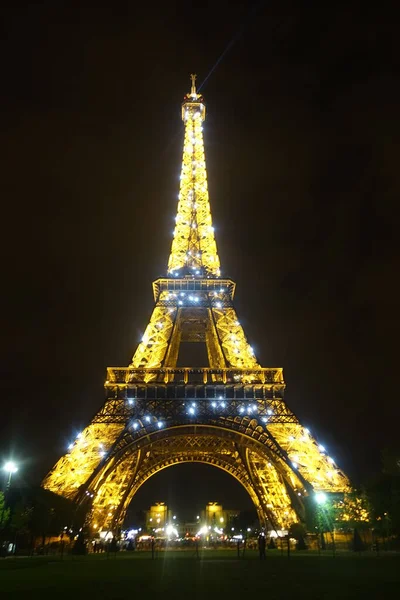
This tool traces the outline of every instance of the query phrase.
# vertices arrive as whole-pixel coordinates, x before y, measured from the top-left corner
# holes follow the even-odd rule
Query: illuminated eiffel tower
[[[133,496],[145,481],[163,468],[186,462],[201,462],[221,468],[236,478],[251,495],[262,525],[281,529],[304,518],[304,498],[315,491],[345,492],[350,489],[348,479],[288,408],[283,399],[285,385],[282,368],[262,368],[248,342],[233,305],[235,282],[222,277],[210,210],[202,128],[206,112],[204,99],[196,90],[193,74],[191,92],[185,96],[182,105],[182,114],[185,130],[180,188],[174,236],[166,276],[153,282],[155,305],[148,325],[129,366],[107,368],[106,399],[100,410],[46,477],[43,486],[78,503],[86,503],[89,526],[95,531],[118,530]],[[178,355],[181,342],[202,342],[206,345],[209,365],[204,368],[177,368]]]

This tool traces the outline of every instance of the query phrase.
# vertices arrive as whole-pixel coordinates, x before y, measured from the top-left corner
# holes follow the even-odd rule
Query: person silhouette
[[[266,557],[266,551],[265,553],[266,547],[266,539],[264,533],[260,533],[258,537],[258,541],[259,555],[260,560],[264,559],[265,561]]]

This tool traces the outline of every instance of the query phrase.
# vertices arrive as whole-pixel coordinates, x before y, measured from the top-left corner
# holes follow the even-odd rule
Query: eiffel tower
[[[283,398],[285,386],[282,368],[265,368],[261,367],[238,319],[233,302],[235,290],[235,281],[222,277],[210,209],[202,127],[206,113],[204,98],[196,89],[196,76],[191,75],[191,92],[183,98],[182,115],[185,129],[179,199],[173,240],[166,276],[153,282],[155,304],[149,323],[128,367],[108,367],[105,385],[106,400],[99,411],[45,478],[42,486],[87,507],[87,523],[93,532],[119,530],[134,494],[149,478],[164,468],[186,462],[199,462],[215,466],[229,473],[241,483],[252,498],[262,525],[282,529],[304,518],[304,498],[315,492],[345,492],[350,490],[349,480],[286,405]],[[209,365],[203,368],[177,367],[179,349],[182,342],[204,342],[206,347]]]

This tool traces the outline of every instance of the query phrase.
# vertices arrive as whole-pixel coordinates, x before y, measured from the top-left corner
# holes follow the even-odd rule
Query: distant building
[[[213,527],[224,528],[228,526],[232,519],[236,518],[239,514],[239,510],[224,510],[221,504],[219,504],[216,502],[209,502],[206,506],[205,510],[201,512],[201,520],[202,524]]]
[[[191,537],[189,538],[196,536],[199,530],[199,523],[197,522],[186,522],[184,523],[178,523],[177,527],[178,533],[180,538]]]
[[[167,505],[163,502],[159,502],[149,508],[146,512],[146,528],[149,532],[153,529],[161,529],[166,527],[172,520],[172,511],[168,509]]]
[[[171,512],[165,502],[157,502],[146,512],[146,532],[155,532],[160,535],[167,534],[167,525],[174,527],[177,532],[179,537],[183,538],[196,536],[202,528],[207,527],[211,530],[217,529],[225,529],[231,526],[232,521],[239,516],[239,510],[229,510],[223,509],[222,505],[217,502],[210,502],[206,505],[205,509],[201,511],[195,520],[188,522],[180,521],[178,517]]]

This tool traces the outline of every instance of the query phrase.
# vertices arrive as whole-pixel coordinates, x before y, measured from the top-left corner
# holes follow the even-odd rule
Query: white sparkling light
[[[327,498],[326,494],[322,492],[315,494],[315,501],[319,504],[323,504],[326,502]]]
[[[18,471],[18,467],[16,465],[13,461],[9,461],[4,464],[3,469],[6,472],[10,474],[16,473]]]

